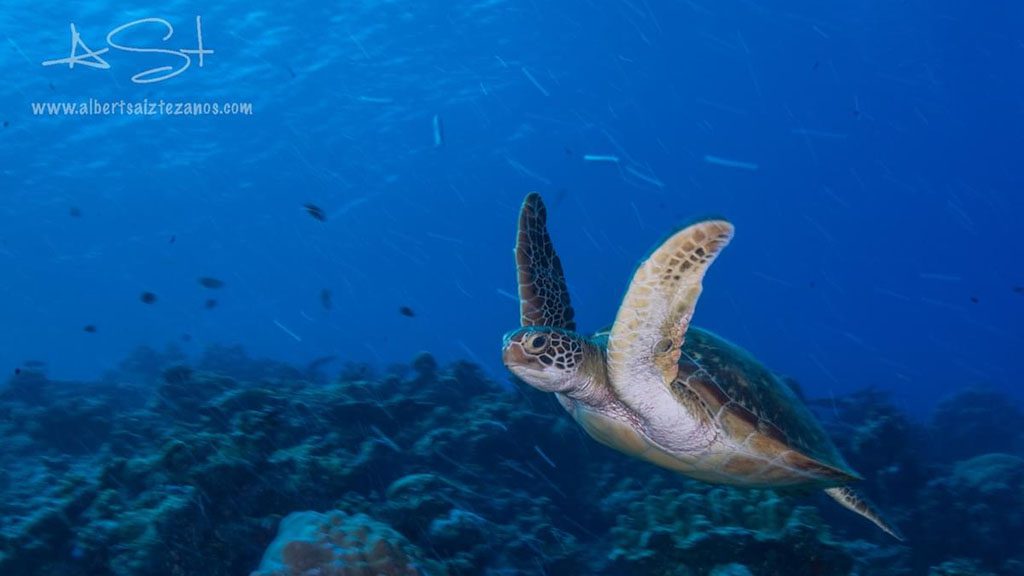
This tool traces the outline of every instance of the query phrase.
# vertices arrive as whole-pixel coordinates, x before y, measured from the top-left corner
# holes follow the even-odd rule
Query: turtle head
[[[503,362],[512,373],[532,386],[546,392],[568,392],[579,386],[581,373],[587,349],[586,339],[572,332],[552,327],[528,326],[506,334],[503,347]]]

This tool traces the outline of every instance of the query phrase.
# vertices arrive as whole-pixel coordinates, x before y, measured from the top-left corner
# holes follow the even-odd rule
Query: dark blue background
[[[928,407],[950,391],[979,383],[1020,393],[1023,306],[1024,250],[1017,228],[1023,214],[1021,154],[1024,113],[1024,6],[1012,2],[788,3],[619,1],[493,2],[187,3],[12,3],[0,16],[2,67],[0,157],[0,362],[12,369],[27,359],[45,360],[55,377],[95,377],[140,343],[161,346],[189,333],[193,352],[211,343],[241,343],[253,353],[302,362],[324,354],[379,363],[406,360],[419,350],[482,361],[494,377],[505,379],[498,357],[501,334],[517,324],[512,254],[516,209],[528,190],[543,192],[583,329],[610,323],[633,268],[654,243],[693,216],[717,212],[737,224],[737,237],[709,274],[695,321],[736,341],[819,396],[873,385],[891,391],[908,407]],[[66,56],[72,20],[92,49],[99,49],[108,30],[140,17],[165,17],[177,27],[168,47],[194,48],[194,15],[203,15],[205,47],[216,50],[204,63],[167,82],[140,87],[128,79],[142,69],[175,62],[165,57],[108,53],[111,69],[43,67],[41,61]],[[250,117],[33,117],[30,102],[90,99],[252,101],[256,112]],[[757,164],[754,172],[707,163],[706,154]],[[161,46],[159,27],[132,31],[138,45]],[[197,284],[197,276],[219,276],[227,286],[215,294]],[[302,212],[306,201],[323,206],[329,221],[320,224]],[[433,147],[432,118],[444,121],[445,145]],[[621,164],[585,162],[584,154],[616,154]],[[318,301],[321,289],[332,289],[336,307],[326,312]],[[146,289],[160,296],[152,307],[138,301]],[[219,308],[205,310],[207,297],[219,298]]]

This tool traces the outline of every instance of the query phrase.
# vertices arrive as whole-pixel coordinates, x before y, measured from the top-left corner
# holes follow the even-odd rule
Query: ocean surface
[[[226,2],[9,2],[0,14],[0,371],[0,573],[7,575],[619,574],[1024,575],[1024,386],[1024,240],[1024,4],[1013,2],[777,2],[678,0]],[[723,489],[683,478],[605,448],[588,437],[555,400],[513,377],[502,363],[502,335],[520,326],[514,250],[519,207],[530,191],[541,193],[581,334],[612,323],[637,265],[673,231],[710,214],[733,222],[736,236],[710,269],[692,321],[742,346],[795,389],[863,480],[858,487],[907,538],[900,543],[812,491]]]

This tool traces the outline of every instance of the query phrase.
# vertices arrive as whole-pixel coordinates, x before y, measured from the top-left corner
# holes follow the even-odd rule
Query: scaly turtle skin
[[[668,238],[638,267],[611,329],[586,337],[575,333],[574,315],[561,264],[546,228],[546,210],[538,193],[526,197],[520,213],[516,252],[522,328],[505,336],[503,361],[515,375],[540,390],[555,393],[560,403],[593,439],[629,455],[706,482],[753,487],[812,487],[824,489],[834,500],[865,517],[898,540],[903,538],[863,499],[845,484],[858,480],[817,421],[790,388],[743,349],[708,331],[689,325],[707,269],[733,236],[733,226],[724,220],[705,220],[687,227]]]

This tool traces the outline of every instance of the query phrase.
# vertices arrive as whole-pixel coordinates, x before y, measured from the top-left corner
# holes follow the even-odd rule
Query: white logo
[[[70,23],[71,35],[70,57],[44,61],[43,66],[66,64],[72,70],[76,64],[88,67],[102,69],[110,69],[110,64],[101,57],[112,49],[118,51],[171,56],[181,61],[178,68],[168,65],[151,68],[135,74],[131,78],[132,82],[140,84],[157,83],[177,76],[192,66],[192,55],[197,55],[199,68],[203,67],[205,55],[215,52],[204,48],[202,34],[201,16],[196,16],[196,48],[174,50],[165,48],[141,47],[121,44],[116,41],[116,35],[137,26],[156,24],[162,26],[166,32],[160,40],[166,43],[174,35],[174,28],[168,21],[160,18],[144,18],[113,28],[106,36],[107,47],[97,50],[90,49],[82,39],[74,23]]]

